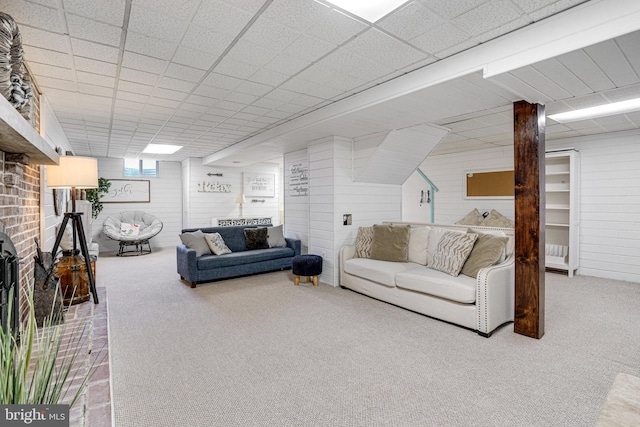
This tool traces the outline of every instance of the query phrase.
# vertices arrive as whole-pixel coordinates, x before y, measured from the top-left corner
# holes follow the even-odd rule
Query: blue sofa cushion
[[[280,248],[261,249],[249,251],[235,252],[222,255],[205,255],[197,258],[197,266],[198,270],[208,270],[222,267],[226,267],[271,260],[281,258],[292,257],[296,254],[293,249],[288,247]]]

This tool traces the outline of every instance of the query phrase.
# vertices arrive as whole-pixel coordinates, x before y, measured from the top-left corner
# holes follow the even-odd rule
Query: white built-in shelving
[[[569,277],[573,276],[579,266],[579,152],[573,148],[548,152],[546,154],[545,181],[546,179],[545,194],[546,201],[545,208],[545,251],[546,267],[551,269],[567,271]]]

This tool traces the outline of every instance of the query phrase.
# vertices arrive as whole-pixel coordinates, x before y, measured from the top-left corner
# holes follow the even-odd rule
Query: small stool
[[[299,255],[294,257],[292,261],[292,271],[294,275],[294,285],[298,286],[300,282],[300,276],[307,276],[308,283],[313,277],[313,285],[318,287],[318,277],[316,277],[322,273],[322,257],[317,255],[306,254],[304,255]]]

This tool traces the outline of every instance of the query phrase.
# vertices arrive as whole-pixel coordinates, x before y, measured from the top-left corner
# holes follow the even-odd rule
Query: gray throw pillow
[[[475,279],[480,269],[486,267],[496,264],[501,259],[509,237],[482,233],[478,233],[478,238],[461,271],[461,273]]]
[[[477,208],[475,208],[464,216],[462,219],[458,220],[455,224],[466,225],[481,225],[485,218],[482,215]]]
[[[189,248],[195,250],[198,257],[204,255],[211,254],[210,249],[205,239],[204,233],[200,230],[193,232],[187,232],[183,233],[179,236],[183,244]]]
[[[267,238],[268,233],[266,227],[261,227],[257,228],[244,228],[246,250],[269,249],[269,244]]]
[[[410,233],[410,225],[395,225],[385,224],[383,225],[373,225],[373,238],[371,248],[371,259],[398,262],[408,262],[408,249]]]
[[[268,243],[270,248],[277,247],[286,247],[287,243],[284,237],[283,232],[283,226],[281,225],[271,227],[267,227],[267,237]]]

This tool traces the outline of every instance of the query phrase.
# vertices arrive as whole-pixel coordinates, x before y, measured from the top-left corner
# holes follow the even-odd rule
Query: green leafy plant
[[[108,194],[111,184],[111,182],[107,179],[100,177],[99,180],[99,184],[97,189],[90,189],[86,191],[86,200],[92,203],[92,218],[95,220],[103,209],[103,205],[100,199],[105,195]]]
[[[83,371],[91,356],[86,345],[87,333],[86,323],[82,322],[73,328],[72,332],[66,331],[65,323],[58,324],[60,319],[53,314],[44,320],[42,328],[37,325],[33,301],[33,291],[29,291],[26,296],[28,313],[21,332],[12,330],[9,318],[6,329],[0,327],[0,404],[51,404],[67,403],[72,407],[85,390],[91,377],[97,368],[101,353],[93,356],[93,363],[89,363],[89,370]],[[8,305],[8,313],[12,313],[12,299],[10,295]],[[73,390],[70,401],[66,396]],[[102,352],[102,360],[106,356]]]

